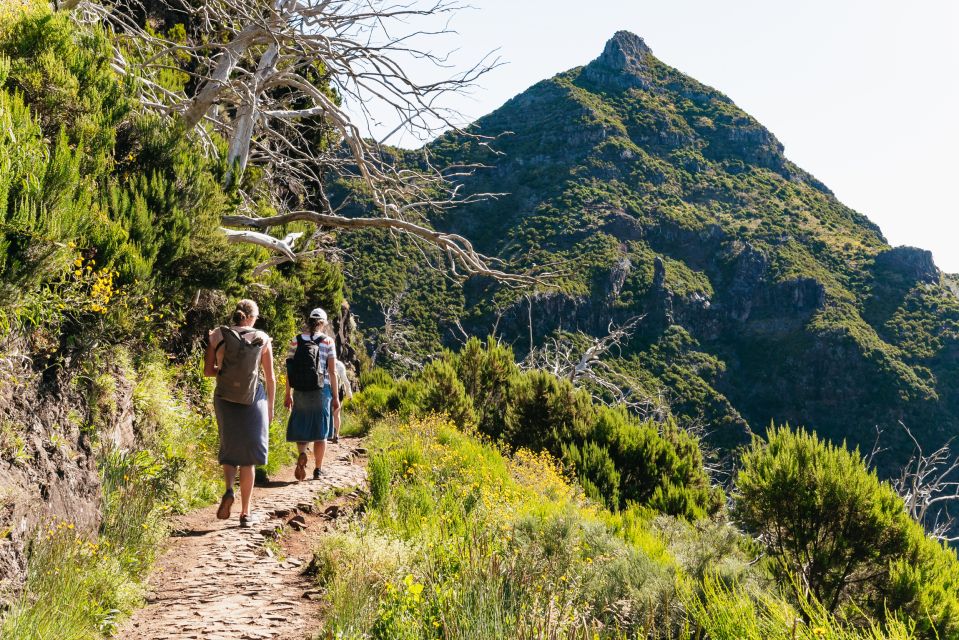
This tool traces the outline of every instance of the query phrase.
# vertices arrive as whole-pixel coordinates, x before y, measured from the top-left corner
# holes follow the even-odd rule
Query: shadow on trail
[[[296,481],[289,481],[271,480],[264,482],[255,484],[255,487],[262,488],[281,488],[297,484],[300,482]]]
[[[175,530],[170,533],[170,537],[180,537],[184,538],[205,536],[216,531],[215,529],[181,529],[179,530]]]

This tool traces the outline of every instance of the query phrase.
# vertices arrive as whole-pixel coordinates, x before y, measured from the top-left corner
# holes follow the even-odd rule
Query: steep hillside
[[[959,379],[959,300],[947,287],[929,252],[907,247],[891,248],[873,222],[839,202],[825,185],[786,159],[776,137],[724,95],[657,60],[640,37],[619,31],[595,61],[536,84],[475,124],[475,132],[494,137],[496,154],[474,140],[447,134],[428,147],[435,155],[491,166],[463,182],[465,191],[506,193],[502,197],[452,211],[435,224],[468,235],[482,251],[504,258],[516,268],[559,261],[563,273],[558,290],[513,291],[473,286],[460,313],[467,331],[482,335],[494,328],[521,353],[559,331],[604,335],[610,323],[646,315],[617,364],[640,380],[647,394],[666,388],[676,414],[706,426],[720,445],[743,441],[748,425],[761,429],[771,421],[808,425],[825,435],[869,448],[880,425],[886,445],[905,447],[900,419],[932,442],[941,442],[959,427],[959,399],[954,390]],[[401,276],[395,292],[405,290],[406,307],[415,311],[417,286]],[[353,287],[368,318],[376,313],[360,284]],[[445,331],[449,343],[459,331]]]

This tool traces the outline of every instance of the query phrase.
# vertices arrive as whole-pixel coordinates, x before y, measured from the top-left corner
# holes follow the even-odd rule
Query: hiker
[[[254,466],[266,464],[268,455],[269,425],[272,421],[275,395],[275,382],[271,338],[265,333],[254,328],[259,312],[255,301],[245,299],[238,302],[231,319],[231,326],[221,326],[210,331],[205,358],[204,375],[217,378],[214,396],[214,406],[220,441],[218,459],[223,469],[226,489],[216,514],[219,519],[229,519],[234,499],[233,482],[239,472],[241,498],[240,527],[248,527],[251,519],[250,504],[254,482]]]
[[[339,435],[341,423],[341,410],[345,399],[352,399],[352,390],[350,381],[348,377],[345,365],[342,361],[336,358],[335,362],[336,376],[338,387],[338,391],[339,405],[334,409],[333,416],[333,435],[331,439],[332,443],[337,444]]]
[[[291,349],[286,362],[287,378],[284,404],[290,411],[286,437],[288,442],[295,442],[299,453],[294,473],[295,478],[300,481],[306,478],[307,444],[313,443],[314,463],[313,480],[319,479],[322,473],[322,466],[327,440],[332,434],[332,411],[339,409],[339,396],[331,391],[337,387],[337,378],[335,366],[335,345],[333,339],[323,331],[327,328],[327,313],[321,308],[316,308],[309,314],[304,332],[296,337],[290,344]]]

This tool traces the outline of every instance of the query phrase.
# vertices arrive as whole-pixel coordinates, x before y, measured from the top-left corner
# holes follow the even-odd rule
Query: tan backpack
[[[238,331],[224,326],[221,327],[222,341],[216,348],[224,348],[222,363],[218,372],[214,396],[223,400],[244,405],[250,405],[254,403],[258,382],[261,353],[266,343],[259,336],[248,343],[242,336],[257,330],[250,328]]]

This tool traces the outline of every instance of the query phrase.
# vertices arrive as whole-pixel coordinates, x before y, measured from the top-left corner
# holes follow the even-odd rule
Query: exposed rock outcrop
[[[94,401],[84,392],[90,384],[78,372],[58,368],[39,373],[35,372],[22,339],[9,335],[0,347],[4,356],[0,361],[0,375],[4,379],[0,389],[0,600],[11,597],[22,582],[26,566],[26,549],[38,528],[56,521],[67,521],[83,532],[95,532],[101,519],[101,488],[94,447],[88,429],[90,418],[106,426],[98,436],[104,446],[131,447],[134,443],[132,385],[119,370],[101,372]]]
[[[584,69],[584,76],[592,82],[623,90],[631,88],[648,88],[650,84],[646,77],[648,70],[646,59],[653,53],[642,38],[627,31],[619,31],[607,43],[601,55]]]
[[[876,256],[875,263],[876,268],[888,275],[894,275],[916,283],[939,284],[941,277],[941,272],[935,264],[931,251],[907,246],[899,246],[887,250]]]

